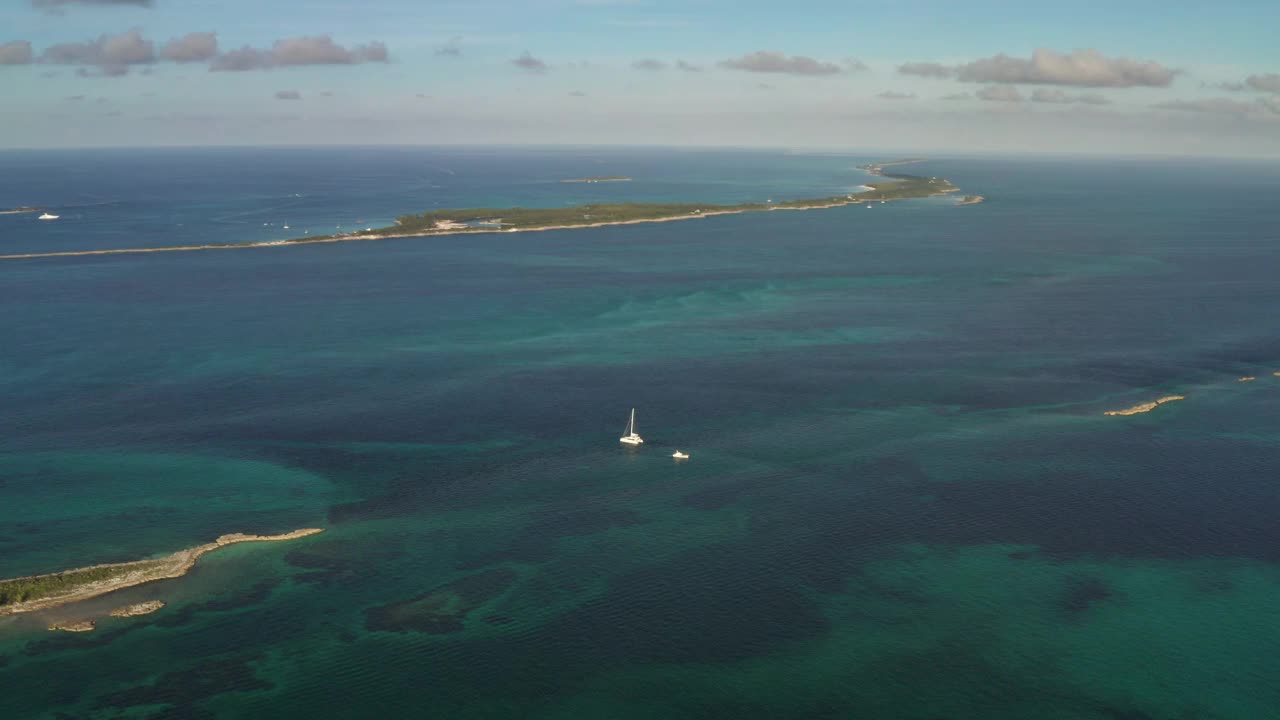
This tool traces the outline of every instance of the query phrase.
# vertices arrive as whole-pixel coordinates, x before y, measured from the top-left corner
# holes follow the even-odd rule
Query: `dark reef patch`
[[[146,720],[217,720],[217,715],[211,711],[189,705],[167,707],[146,717]]]
[[[107,646],[124,635],[146,626],[146,621],[126,624],[107,630],[99,630],[89,633],[61,633],[29,642],[24,646],[23,655],[30,657],[36,657],[59,652],[83,650]]]
[[[546,643],[558,645],[597,663],[674,662],[712,662],[731,661],[767,654],[789,643],[821,635],[828,625],[817,604],[788,578],[761,568],[750,548],[730,545],[696,549],[679,557],[625,574],[612,582],[604,596],[553,621],[542,630]]]
[[[1105,601],[1113,597],[1114,593],[1107,584],[1097,577],[1075,577],[1068,580],[1059,597],[1058,604],[1061,611],[1074,615],[1081,613],[1089,609],[1096,603]]]
[[[139,706],[166,705],[179,713],[170,717],[191,717],[191,705],[203,699],[231,692],[244,692],[271,689],[274,685],[257,677],[248,663],[257,657],[209,659],[186,669],[172,671],[162,675],[149,685],[142,685],[102,695],[96,702],[97,708],[127,708]]]
[[[419,502],[417,493],[405,486],[387,493],[351,502],[334,505],[327,511],[327,519],[331,524],[392,518],[412,513]]]
[[[749,493],[751,486],[746,483],[723,483],[688,493],[681,498],[681,504],[694,509],[706,511],[718,510],[732,504]]]
[[[202,602],[185,605],[176,611],[156,618],[155,624],[162,627],[174,627],[188,623],[197,615],[204,613],[222,612],[250,607],[266,601],[281,581],[277,579],[265,579],[254,584],[248,591],[237,594],[229,594]]]
[[[495,568],[466,576],[408,600],[366,610],[366,628],[375,631],[406,632],[419,632],[438,635],[459,632],[465,628],[465,621],[470,613],[490,600],[506,591],[518,578],[518,572],[508,568]]]
[[[1184,559],[1191,557],[1241,557],[1280,563],[1280,525],[1273,520],[1280,512],[1280,494],[1275,493],[1273,477],[1264,470],[1275,465],[1274,452],[1255,444],[1223,438],[1163,445],[1160,454],[1150,452],[1150,431],[1140,430],[1096,438],[1095,446],[1109,444],[1107,456],[1127,454],[1146,461],[1120,475],[1095,471],[1028,477],[1009,476],[973,481],[929,484],[927,491],[936,496],[938,516],[930,517],[907,505],[900,508],[903,523],[916,527],[916,540],[952,544],[1003,543],[1038,546],[1043,555],[1060,559],[1127,556]],[[1047,457],[1072,449],[1048,446],[1042,450]],[[1082,453],[1094,452],[1082,438],[1075,440]],[[1023,448],[1025,455],[1035,457],[1033,448]]]
[[[510,540],[495,550],[485,549],[470,555],[461,552],[457,565],[459,570],[475,569],[503,562],[539,563],[551,560],[555,557],[555,541],[565,537],[590,535],[618,527],[629,527],[641,523],[641,517],[632,510],[607,508],[541,511],[532,514],[533,520],[525,526]]]
[[[374,544],[360,544],[350,541],[341,540],[317,542],[291,551],[285,555],[286,562],[295,567],[307,570],[294,576],[296,580],[325,587],[347,585],[366,577],[379,566],[396,560],[404,556],[405,552],[400,544],[393,541]]]

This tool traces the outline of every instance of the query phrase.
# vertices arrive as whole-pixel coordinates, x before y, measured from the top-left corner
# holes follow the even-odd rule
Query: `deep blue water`
[[[228,532],[326,527],[326,534],[291,544],[235,547],[207,557],[190,575],[40,616],[0,620],[0,717],[355,717],[708,718],[1263,718],[1280,704],[1280,460],[1280,334],[1279,166],[1248,162],[955,156],[917,164],[911,172],[945,177],[989,202],[956,208],[950,198],[609,228],[202,252],[0,261],[0,578],[171,552]],[[49,205],[62,220],[0,215],[0,254],[253,241],[374,224],[429,207],[577,204],[601,199],[736,202],[829,195],[859,186],[872,155],[669,150],[384,148],[0,152],[0,206]],[[86,636],[47,633],[42,624],[154,596],[169,606],[143,619],[104,620]],[[633,452],[615,442],[633,405],[647,445]],[[1170,394],[1187,398],[1125,419],[1101,414]],[[632,175],[632,183],[561,184],[563,177]]]

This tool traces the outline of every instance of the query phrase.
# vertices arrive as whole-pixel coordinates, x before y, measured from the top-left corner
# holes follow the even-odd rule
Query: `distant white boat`
[[[632,408],[627,426],[624,435],[619,439],[622,444],[639,445],[644,443],[643,439],[635,431],[635,409]]]
[[[678,459],[687,459],[690,457],[688,454],[684,453],[677,449],[672,455],[673,458]]]
[[[45,212],[37,218],[40,220],[54,220],[59,219],[60,216]]]

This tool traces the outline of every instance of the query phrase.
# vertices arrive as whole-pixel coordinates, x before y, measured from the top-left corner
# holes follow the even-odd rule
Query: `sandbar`
[[[204,554],[229,545],[244,542],[270,542],[291,540],[324,532],[322,528],[305,528],[283,534],[263,536],[238,533],[222,535],[213,542],[179,551],[162,558],[121,563],[103,564],[55,573],[0,580],[0,616],[45,610],[88,599],[126,588],[154,581],[180,577],[186,574]]]
[[[1174,395],[1159,398],[1154,401],[1133,406],[1127,409],[1106,411],[1104,414],[1108,416],[1126,416],[1149,412],[1159,406],[1166,403],[1185,399],[1186,396]]]

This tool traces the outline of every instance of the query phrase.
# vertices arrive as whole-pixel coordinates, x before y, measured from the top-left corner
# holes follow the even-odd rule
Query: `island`
[[[53,631],[60,631],[78,633],[93,631],[96,627],[96,622],[92,620],[72,620],[53,623],[48,626],[48,630]]]
[[[45,211],[45,208],[37,207],[24,207],[26,206],[9,209],[0,209],[0,215],[21,214],[40,212]]]
[[[904,159],[859,166],[863,171],[885,179],[865,183],[862,191],[825,197],[779,201],[751,202],[728,205],[704,203],[606,203],[550,208],[493,208],[441,209],[400,216],[392,226],[343,233],[258,242],[139,248],[44,252],[0,255],[3,260],[161,252],[281,247],[295,245],[481,233],[558,230],[698,219],[724,215],[763,212],[827,209],[860,204],[867,206],[900,200],[933,197],[959,192],[959,188],[943,178],[891,173],[884,168],[922,161],[918,159]]]
[[[435,210],[398,217],[392,226],[338,235],[317,236],[291,239],[285,243],[306,243],[486,232],[540,231],[696,219],[723,215],[775,211],[823,209],[866,203],[876,203],[949,194],[959,190],[948,181],[940,178],[885,173],[881,164],[862,168],[873,174],[885,176],[886,181],[866,183],[866,191],[825,197],[781,201],[755,202],[727,205],[700,203],[601,203],[558,208],[480,208]],[[903,160],[888,164],[912,162]]]
[[[874,163],[858,166],[858,169],[863,170],[873,175],[892,176],[883,169],[888,167],[923,162],[925,158],[904,158],[899,159]]]
[[[1185,399],[1185,396],[1175,395],[1172,395],[1159,398],[1152,402],[1144,403],[1120,410],[1116,410],[1106,411],[1104,414],[1108,416],[1127,416],[1149,412],[1162,404]]]
[[[108,613],[111,617],[125,618],[145,615],[153,613],[165,607],[166,603],[159,600],[153,600],[114,609]]]
[[[324,532],[319,528],[305,528],[283,534],[262,536],[237,533],[220,536],[213,542],[179,551],[161,558],[91,566],[55,573],[0,580],[0,616],[11,615],[49,609],[95,597],[126,588],[154,581],[180,577],[186,574],[204,554],[229,545],[244,542],[270,542],[291,540]],[[74,631],[87,631],[93,627],[81,627]],[[71,630],[70,626],[56,629]]]
[[[612,182],[624,182],[631,181],[633,178],[626,176],[593,176],[589,177],[564,179],[560,180],[561,183],[589,183]]]

